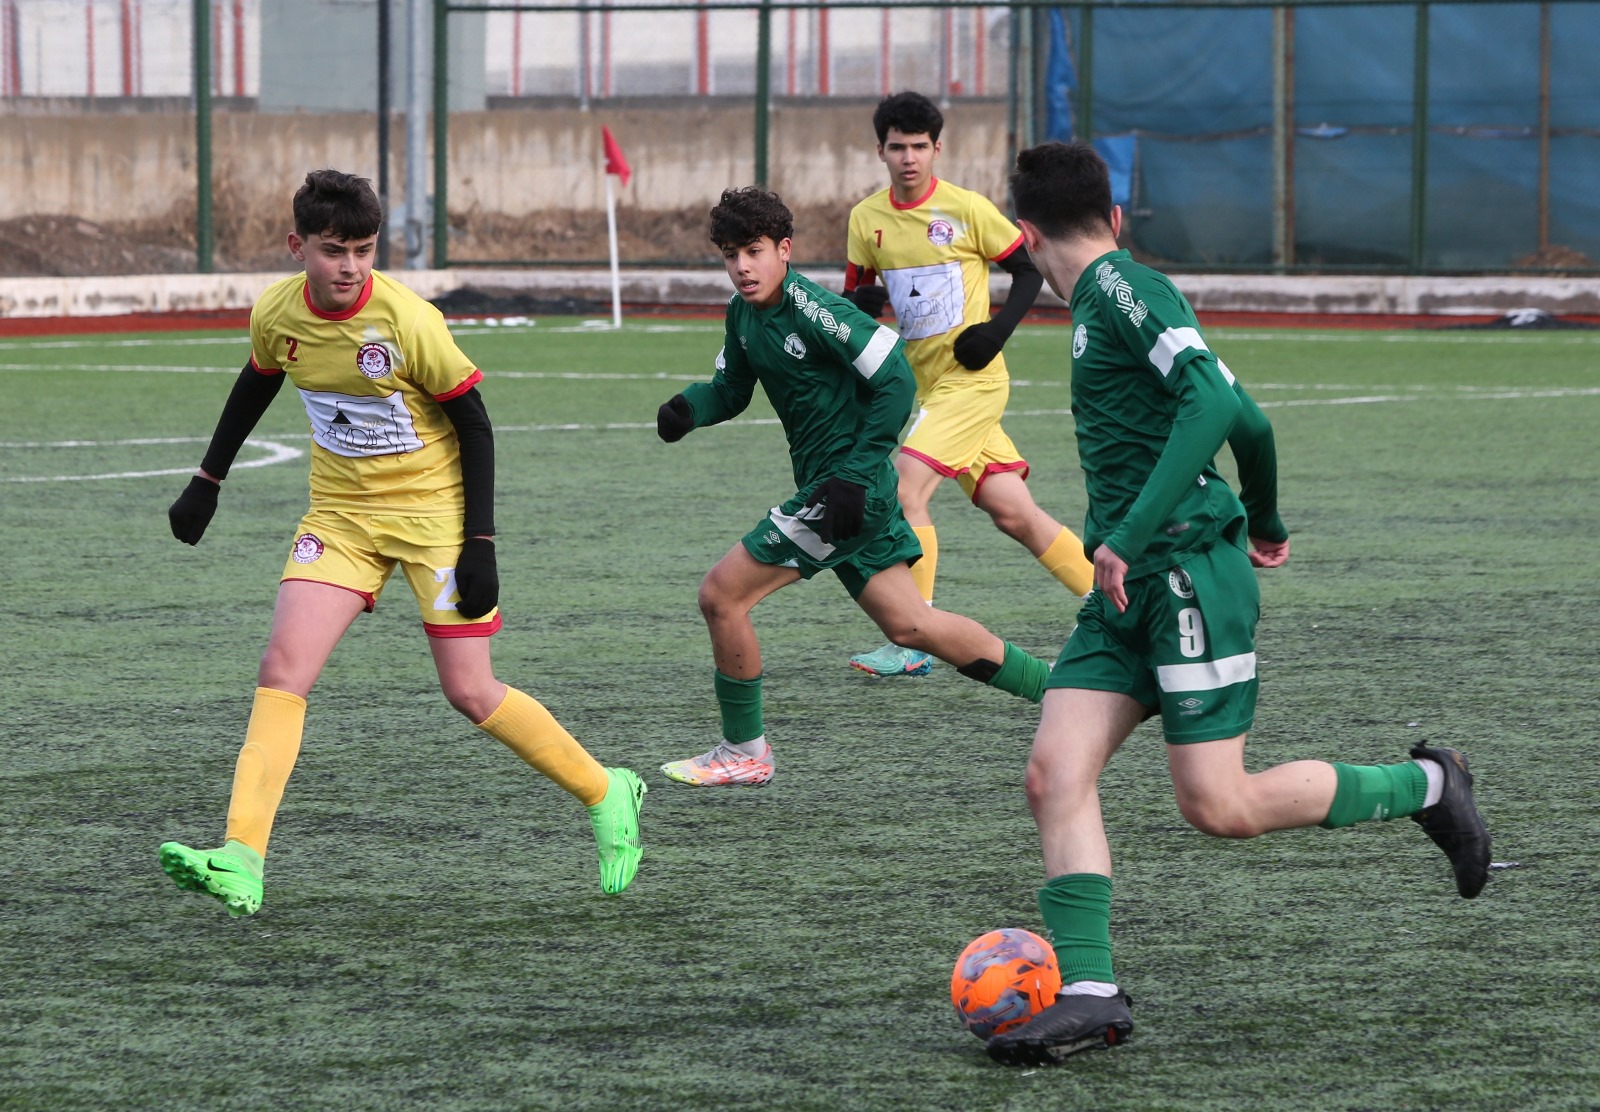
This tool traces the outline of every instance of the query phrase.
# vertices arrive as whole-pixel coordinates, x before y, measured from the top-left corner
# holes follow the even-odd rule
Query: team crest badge
[[[798,359],[803,359],[807,353],[807,348],[797,334],[791,333],[786,338],[784,344],[784,352]]]
[[[938,246],[949,246],[955,238],[955,228],[950,222],[943,219],[932,219],[928,225],[927,236],[930,242]]]
[[[1191,580],[1183,569],[1179,567],[1171,570],[1168,577],[1169,587],[1176,596],[1183,599],[1193,599],[1194,593]]]
[[[313,534],[305,533],[296,538],[292,552],[292,558],[296,563],[307,564],[314,562],[323,554],[325,547],[322,541]]]
[[[1087,334],[1086,325],[1079,323],[1075,329],[1073,335],[1072,354],[1075,359],[1083,355],[1087,347]]]
[[[382,343],[370,342],[361,345],[357,353],[356,361],[358,370],[366,377],[375,380],[388,376],[391,371],[391,358],[388,348]]]

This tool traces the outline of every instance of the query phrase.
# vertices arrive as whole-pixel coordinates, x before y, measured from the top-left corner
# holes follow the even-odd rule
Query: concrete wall
[[[604,206],[600,125],[610,126],[636,172],[618,199],[639,209],[670,210],[704,203],[727,185],[748,184],[754,177],[754,108],[744,101],[684,100],[648,107],[517,109],[454,113],[450,120],[449,210],[523,215],[547,209],[601,210]],[[194,120],[185,114],[144,114],[128,116],[3,116],[0,124],[0,219],[30,214],[69,214],[99,223],[147,220],[194,208]],[[309,169],[328,166],[375,177],[377,128],[369,113],[215,113],[213,133],[213,182],[220,220],[224,205],[286,213],[288,197]],[[794,204],[828,204],[855,200],[887,183],[870,126],[871,101],[781,102],[771,115],[770,184]],[[951,106],[939,174],[999,198],[1004,190],[1006,111],[1003,102],[975,101]],[[391,198],[397,205],[403,198],[404,129],[397,121],[391,134]]]

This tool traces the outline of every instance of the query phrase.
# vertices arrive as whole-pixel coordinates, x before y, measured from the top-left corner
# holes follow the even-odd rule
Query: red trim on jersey
[[[497,611],[492,621],[475,623],[470,625],[445,625],[423,622],[426,634],[430,637],[445,638],[488,637],[498,632],[502,625],[501,614]]]
[[[930,184],[927,190],[921,197],[910,203],[902,204],[896,200],[892,188],[889,194],[889,199],[893,208],[897,210],[904,210],[913,209],[925,203],[932,195],[939,183],[939,179],[935,176],[930,179]]]
[[[861,286],[868,286],[876,284],[877,271],[869,267],[862,267],[852,262],[847,262],[844,284],[844,291],[848,293]]]
[[[314,305],[310,296],[309,279],[303,287],[303,296],[305,304],[309,311],[318,318],[330,321],[343,321],[351,319],[365,307],[373,292],[373,278],[370,273],[357,300],[349,309],[335,313],[324,312]]]
[[[343,585],[301,576],[285,576],[279,582],[301,581],[338,588],[359,595],[365,602],[364,612],[371,613],[375,609],[376,595]]]
[[[464,394],[476,386],[484,377],[481,370],[474,368],[471,375],[462,383],[447,393],[439,395],[435,395],[434,400],[438,402],[448,401]]]
[[[252,351],[249,358],[250,366],[256,371],[264,375],[274,375],[283,373],[281,368],[263,368],[257,362]]]
[[[1030,472],[1029,464],[1024,460],[1003,464],[992,464],[985,466],[974,486],[972,497],[973,504],[977,503],[984,482],[992,475],[1021,471],[1021,479],[1026,480]]]
[[[1019,233],[1018,238],[1012,244],[999,254],[993,257],[992,261],[998,262],[1008,257],[1024,244],[1024,237]]]
[[[954,478],[968,470],[968,468],[954,469],[932,457],[913,449],[902,446],[900,452],[924,463],[941,475],[946,478]]]

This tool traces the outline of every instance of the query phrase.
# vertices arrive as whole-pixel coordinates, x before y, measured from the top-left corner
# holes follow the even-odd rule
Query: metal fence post
[[[449,0],[433,0],[433,141],[434,185],[432,203],[433,222],[432,265],[439,270],[448,266],[448,217],[447,202],[449,93],[448,32]]]
[[[195,112],[197,208],[196,213],[196,268],[198,273],[212,273],[214,268],[214,242],[212,178],[211,23],[211,0],[194,0],[192,40],[194,47],[193,83]]]
[[[770,0],[762,0],[758,13],[755,113],[755,184],[764,189],[768,187],[769,167],[770,68],[771,64],[771,11]]]
[[[1424,265],[1425,241],[1428,123],[1429,7],[1426,2],[1416,6],[1414,54],[1414,90],[1413,119],[1410,268],[1413,273],[1421,273]]]

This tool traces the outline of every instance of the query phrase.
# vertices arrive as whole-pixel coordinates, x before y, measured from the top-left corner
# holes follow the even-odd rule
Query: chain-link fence
[[[308,168],[329,165],[374,177],[390,205],[395,254],[414,263],[594,263],[606,258],[602,124],[617,137],[635,172],[618,197],[623,259],[631,265],[711,262],[703,215],[722,187],[760,181],[781,192],[797,212],[797,256],[811,263],[840,260],[847,208],[886,183],[869,117],[883,93],[912,87],[935,97],[948,117],[936,173],[1004,201],[1006,169],[1018,147],[1049,138],[1090,137],[1111,162],[1132,250],[1172,269],[1414,273],[1600,272],[1600,98],[1600,4],[1593,1],[1453,4],[1307,2],[1277,6],[1177,2],[983,6],[924,3],[702,2],[468,3],[457,0],[0,0],[0,165],[5,274],[281,268],[288,196]]]

